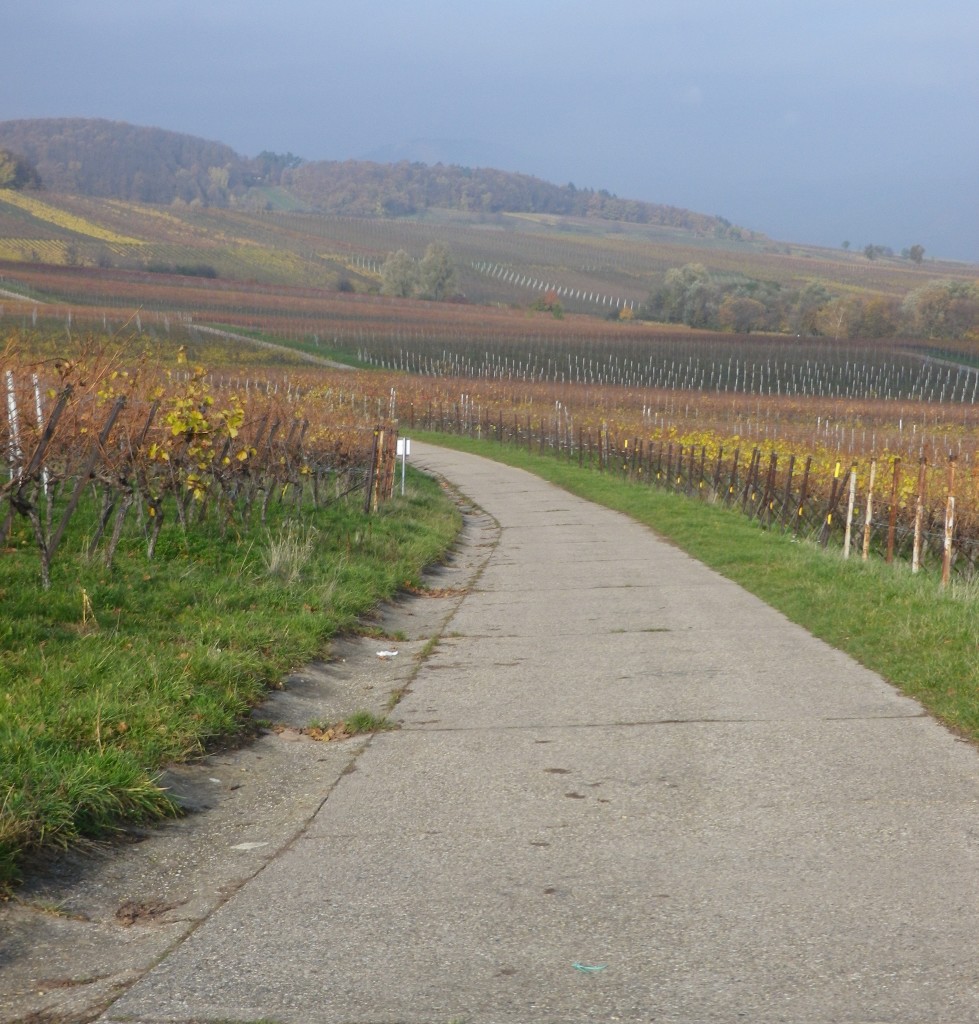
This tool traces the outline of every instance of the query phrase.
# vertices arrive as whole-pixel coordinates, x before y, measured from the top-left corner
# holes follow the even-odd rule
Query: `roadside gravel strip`
[[[391,694],[410,686],[426,656],[492,550],[499,532],[490,518],[461,501],[464,525],[449,563],[427,574],[428,591],[382,607],[363,627],[370,635],[342,637],[331,645],[328,659],[297,670],[253,715],[263,726],[260,738],[240,748],[170,769],[162,781],[190,813],[156,830],[131,835],[128,842],[73,856],[37,875],[7,903],[0,902],[0,1023],[75,1024],[90,1021],[295,841],[372,740],[368,735],[330,742],[315,741],[301,730],[312,722],[337,722],[361,710],[398,717],[387,709]]]

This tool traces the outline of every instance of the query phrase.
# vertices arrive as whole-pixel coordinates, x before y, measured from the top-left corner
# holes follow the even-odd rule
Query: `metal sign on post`
[[[397,449],[396,454],[402,459],[401,486],[401,495],[403,496],[405,492],[405,484],[406,460],[410,453],[410,439],[406,438],[397,438]]]

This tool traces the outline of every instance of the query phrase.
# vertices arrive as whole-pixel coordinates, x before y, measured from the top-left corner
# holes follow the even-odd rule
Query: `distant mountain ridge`
[[[319,212],[360,216],[411,216],[432,207],[482,213],[521,213],[548,214],[663,225],[703,235],[761,238],[720,218],[670,206],[620,198],[606,191],[555,185],[529,175],[491,169],[402,161],[390,165],[368,161],[304,161],[297,157],[266,152],[254,158],[243,157],[224,144],[176,132],[100,119],[65,118],[0,121],[0,147],[35,166],[44,188],[59,192],[160,204],[179,202],[219,206],[240,204],[261,207],[270,202],[269,188],[284,189],[302,205]]]

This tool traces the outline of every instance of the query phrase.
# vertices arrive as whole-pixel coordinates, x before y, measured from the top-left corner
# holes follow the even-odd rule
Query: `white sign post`
[[[401,457],[402,462],[401,483],[401,495],[403,496],[405,492],[405,485],[406,459],[410,454],[410,439],[406,438],[398,438],[397,443],[397,449],[396,454]]]

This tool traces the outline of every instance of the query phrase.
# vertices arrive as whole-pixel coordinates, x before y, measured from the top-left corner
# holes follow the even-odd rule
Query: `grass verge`
[[[294,667],[322,653],[328,640],[399,589],[420,586],[423,570],[442,556],[459,530],[459,511],[434,481],[413,473],[406,493],[369,518],[360,509],[361,500],[306,512],[302,530],[282,520],[251,528],[245,536],[201,526],[186,535],[166,531],[152,563],[140,556],[137,537],[128,556],[121,548],[111,571],[84,557],[84,518],[52,569],[52,590],[42,592],[30,539],[19,524],[0,559],[0,886],[15,882],[23,862],[40,851],[55,850],[109,835],[124,825],[152,821],[177,812],[153,778],[166,763],[190,758],[249,731],[249,710]]]
[[[649,526],[700,561],[721,573],[833,646],[845,652],[917,700],[933,715],[973,742],[979,741],[979,586],[955,582],[943,591],[935,574],[912,574],[906,565],[861,560],[858,555],[845,562],[839,551],[765,530],[736,511],[667,492],[509,446],[446,435],[416,433],[412,437],[459,450],[469,451],[530,471],[582,497],[624,513]]]

